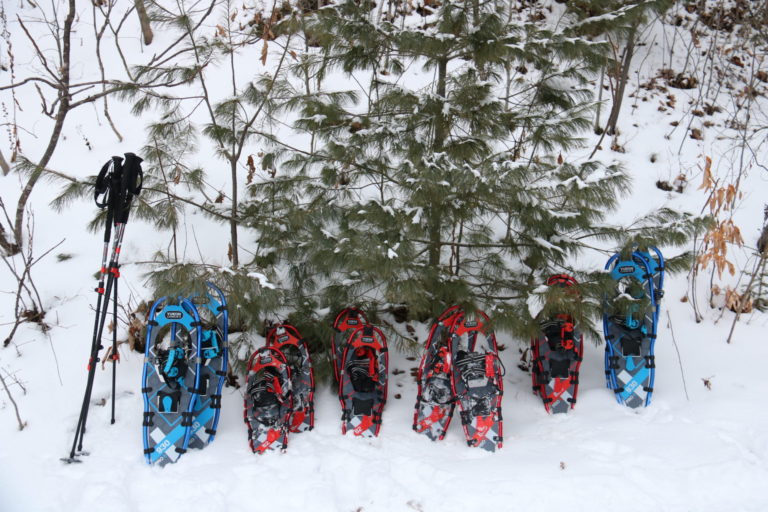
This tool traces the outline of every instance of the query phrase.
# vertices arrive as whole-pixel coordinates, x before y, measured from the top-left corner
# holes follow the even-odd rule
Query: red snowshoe
[[[269,347],[262,347],[253,353],[248,363],[248,370],[246,385],[244,420],[248,427],[249,443],[253,452],[261,454],[269,450],[286,450],[293,409],[291,386],[291,370],[283,355],[279,350]]]
[[[343,350],[339,368],[340,373],[339,394],[342,410],[342,433],[352,430],[355,436],[372,437],[378,436],[381,425],[383,409],[387,399],[388,356],[386,338],[379,329],[368,324],[364,324],[351,332]]]
[[[577,329],[570,315],[558,314],[553,317],[540,322],[542,333],[531,341],[532,379],[533,391],[541,397],[547,411],[551,413],[566,413],[575,406],[577,397],[579,368],[583,357],[583,336]],[[551,276],[547,281],[547,285],[569,288],[577,284],[576,279],[564,274]]]
[[[301,432],[314,429],[314,393],[315,387],[313,367],[306,341],[301,336],[298,330],[290,324],[284,323],[272,328],[268,333],[266,339],[266,346],[279,350],[283,355],[290,368],[292,379],[293,413],[291,418],[290,427],[290,432]]]

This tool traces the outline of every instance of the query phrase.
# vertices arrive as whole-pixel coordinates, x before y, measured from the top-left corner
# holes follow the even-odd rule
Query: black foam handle
[[[142,159],[133,153],[125,153],[125,159],[120,177],[119,202],[115,210],[115,223],[126,223],[128,219],[131,204],[133,197],[139,194],[142,188],[143,182],[143,172],[141,166]]]

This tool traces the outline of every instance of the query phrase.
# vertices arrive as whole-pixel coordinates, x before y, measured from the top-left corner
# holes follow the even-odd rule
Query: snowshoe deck
[[[450,341],[450,332],[455,322],[462,314],[462,310],[457,306],[453,306],[442,313],[431,327],[417,375],[418,390],[415,408],[413,428],[416,432],[425,434],[428,438],[434,441],[443,439],[450,424],[456,404],[456,400],[451,386],[452,370],[452,363]]]
[[[333,334],[331,340],[331,357],[333,365],[335,381],[340,383],[341,369],[341,363],[346,345],[350,337],[351,333],[361,326],[368,323],[367,317],[363,311],[355,308],[346,308],[339,313],[336,318],[333,325]]]
[[[193,303],[182,298],[178,305],[170,304],[167,298],[163,297],[155,302],[151,308],[148,323],[142,381],[142,393],[144,402],[143,440],[145,457],[148,464],[164,465],[177,460],[188,448],[193,420],[193,414],[200,383],[200,352],[201,340],[200,319]],[[165,343],[167,348],[160,347]]]
[[[378,436],[381,426],[383,409],[385,405],[387,396],[388,364],[388,350],[385,336],[379,329],[368,324],[362,324],[350,334],[341,358],[339,394],[342,410],[342,435],[351,430],[355,436],[370,437]]]
[[[660,251],[654,247],[649,247],[652,252],[634,251],[628,259],[617,253],[608,260],[605,268],[610,271],[611,277],[617,282],[616,297],[630,297],[636,303],[619,307],[611,301],[606,301],[603,318],[604,337],[606,341],[605,366],[607,386],[614,391],[617,401],[632,408],[650,405],[653,390],[655,371],[654,347],[656,338],[660,301],[663,296],[664,260]]]
[[[456,319],[451,329],[451,351],[453,358],[452,387],[459,404],[462,425],[468,445],[490,451],[494,451],[503,446],[501,403],[503,392],[503,367],[498,356],[497,344],[494,333],[487,327],[489,320],[485,314],[479,311],[473,315],[463,314]]]
[[[551,413],[566,413],[575,406],[577,398],[579,369],[583,356],[583,336],[576,328],[570,315],[559,314],[541,322],[542,333],[531,340],[532,379],[533,391],[540,396],[547,411]],[[578,283],[572,277],[561,274],[549,278],[546,285],[569,287]]]
[[[244,403],[244,420],[248,427],[249,442],[252,452],[261,454],[270,450],[287,450],[292,406],[291,378],[290,367],[279,350],[271,347],[262,347],[253,353],[249,360]]]
[[[307,344],[297,329],[290,324],[284,323],[276,326],[269,331],[266,338],[266,346],[275,348],[281,351],[290,367],[292,377],[293,411],[290,424],[290,432],[301,432],[314,429],[314,393],[315,387],[313,367]]]
[[[221,411],[221,394],[228,368],[228,317],[226,300],[222,291],[211,283],[206,283],[208,288],[207,293],[190,297],[189,300],[195,304],[201,317],[201,345],[200,392],[195,405],[190,448],[203,448],[214,440]]]

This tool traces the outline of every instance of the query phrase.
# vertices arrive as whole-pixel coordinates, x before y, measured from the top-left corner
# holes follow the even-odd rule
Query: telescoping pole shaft
[[[102,347],[100,342],[106,322],[106,318],[108,311],[108,302],[119,275],[119,258],[125,226],[124,224],[116,224],[116,230],[115,239],[109,265],[107,281],[104,293],[104,306],[99,313],[99,321],[97,333],[98,346]],[[88,414],[93,385],[93,378],[91,378],[90,385],[86,390],[86,394],[84,402],[85,406],[79,438],[78,452],[82,450],[82,445]],[[92,365],[95,367],[98,357],[98,353]]]

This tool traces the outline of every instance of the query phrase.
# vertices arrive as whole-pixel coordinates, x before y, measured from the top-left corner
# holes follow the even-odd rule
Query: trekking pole
[[[118,262],[124,231],[124,224],[116,224],[116,230],[115,239],[109,265],[107,271],[107,278],[106,287],[100,291],[104,296],[103,308],[97,312],[97,331],[95,336],[91,361],[89,368],[89,381],[87,385],[82,408],[81,409],[81,418],[79,432],[75,432],[77,437],[79,433],[79,442],[77,450],[82,452],[82,446],[89,409],[92,392],[96,366],[100,360],[98,356],[98,351],[102,349],[101,341],[103,332],[106,322],[106,317],[108,313],[108,302],[119,277]],[[115,305],[118,297],[114,295]],[[116,322],[113,328],[116,329]]]
[[[70,455],[64,462],[80,462],[75,459],[76,450],[81,452],[93,386],[99,350],[103,348],[101,339],[107,315],[110,296],[113,296],[113,341],[112,416],[111,423],[114,423],[114,409],[117,351],[116,331],[117,311],[117,280],[119,276],[119,257],[132,198],[140,193],[143,180],[143,175],[140,164],[142,159],[131,153],[125,153],[125,164],[122,157],[114,157],[102,167],[96,180],[94,197],[97,207],[107,210],[106,215],[103,254],[98,285],[95,290],[98,295],[91,348],[88,367],[88,378]],[[115,229],[115,238],[113,242],[111,256],[107,265],[107,258],[113,225]],[[105,275],[107,279],[105,287],[104,281]]]
[[[116,364],[119,358],[119,355],[117,351],[117,314],[118,302],[117,304],[118,296],[118,280],[116,279],[114,284],[113,307],[113,325],[114,327],[112,331],[113,336],[111,357],[112,361],[112,390],[111,413],[110,425],[115,423],[115,409],[116,387]]]
[[[75,436],[70,454],[69,462],[73,461],[83,427],[84,418],[87,407],[95,372],[95,366],[98,356],[98,352],[101,348],[98,337],[100,313],[104,296],[104,279],[107,274],[107,260],[109,253],[109,247],[114,219],[115,197],[117,193],[117,184],[120,180],[122,158],[114,157],[101,168],[96,180],[94,196],[94,200],[98,208],[106,210],[103,253],[98,285],[95,289],[97,293],[96,315],[95,315],[91,349],[88,364],[88,375],[84,398],[75,432]],[[82,443],[78,449],[82,450]]]

